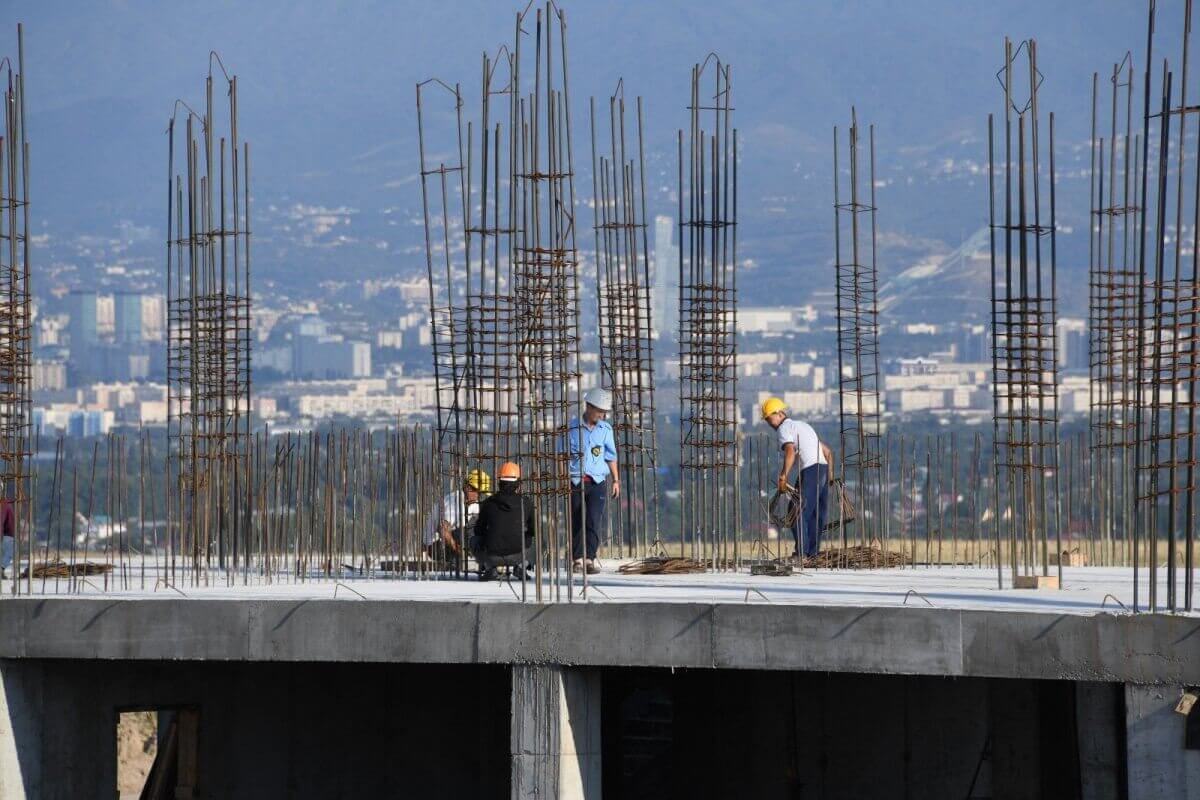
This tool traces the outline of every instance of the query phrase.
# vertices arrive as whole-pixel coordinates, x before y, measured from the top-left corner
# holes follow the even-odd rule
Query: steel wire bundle
[[[708,568],[706,563],[698,560],[684,557],[649,557],[623,564],[617,569],[620,574],[690,574],[705,572]]]
[[[35,563],[31,571],[28,567],[23,571],[21,577],[44,578],[61,578],[102,574],[109,573],[114,569],[112,564],[90,562],[70,563],[58,559]]]
[[[805,557],[801,565],[805,568],[878,568],[903,566],[909,563],[909,559],[901,553],[881,550],[878,546],[856,545],[844,548],[832,548],[821,551],[816,557]]]

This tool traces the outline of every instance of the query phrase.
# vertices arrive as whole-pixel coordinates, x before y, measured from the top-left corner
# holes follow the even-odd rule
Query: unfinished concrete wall
[[[199,798],[508,797],[509,780],[508,748],[510,685],[505,667],[215,663],[211,662],[27,661],[2,663],[9,718],[24,726],[11,737],[0,731],[0,766],[4,767],[1,797],[71,798],[112,796],[116,784],[116,717],[119,709],[191,706],[199,709]],[[19,782],[9,779],[13,755],[23,769]]]
[[[1129,800],[1148,800],[1160,798],[1200,798],[1200,750],[1185,750],[1185,726],[1187,718],[1174,710],[1182,691],[1177,687],[1130,685],[1125,686],[1126,736]]]

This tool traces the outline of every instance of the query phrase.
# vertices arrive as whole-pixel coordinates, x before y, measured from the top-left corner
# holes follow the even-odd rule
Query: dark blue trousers
[[[572,550],[574,559],[584,559],[584,546],[586,537],[586,558],[595,559],[600,539],[600,532],[604,522],[608,490],[608,482],[594,483],[585,480],[579,485],[572,485],[571,503]],[[583,523],[584,505],[586,505],[586,531],[581,531],[584,527]]]
[[[797,550],[807,557],[815,557],[819,552],[821,535],[827,520],[829,466],[824,464],[816,464],[803,469],[800,474],[800,485],[803,502],[802,513],[798,515],[793,527]]]

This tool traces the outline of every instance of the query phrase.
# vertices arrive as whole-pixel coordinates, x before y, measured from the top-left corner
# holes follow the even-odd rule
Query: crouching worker
[[[481,496],[491,491],[491,477],[481,469],[475,468],[469,471],[462,487],[446,494],[425,530],[424,543],[427,554],[434,562],[437,569],[457,568],[479,511]]]
[[[471,552],[478,564],[480,580],[495,580],[498,576],[498,566],[512,566],[514,576],[521,580],[533,554],[534,514],[534,501],[520,494],[520,467],[512,461],[501,465],[498,475],[498,492],[490,496],[481,503],[475,525],[475,532],[470,541]]]

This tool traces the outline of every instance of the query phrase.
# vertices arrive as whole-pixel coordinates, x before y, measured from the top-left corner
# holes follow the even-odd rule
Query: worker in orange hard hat
[[[498,567],[505,566],[512,568],[515,577],[523,578],[533,551],[534,508],[532,499],[520,494],[521,469],[515,462],[505,462],[497,473],[499,490],[481,503],[470,546],[479,568],[479,580],[492,580],[498,576]]]
[[[788,417],[786,404],[779,397],[769,397],[761,405],[762,418],[777,432],[779,446],[783,453],[783,462],[776,482],[780,491],[790,490],[788,479],[794,464],[799,463],[799,486],[803,501],[802,512],[797,515],[792,531],[795,538],[797,556],[814,557],[819,553],[820,537],[826,523],[828,500],[828,485],[832,478],[831,467],[833,461],[832,450],[820,440],[816,432],[808,423]]]

